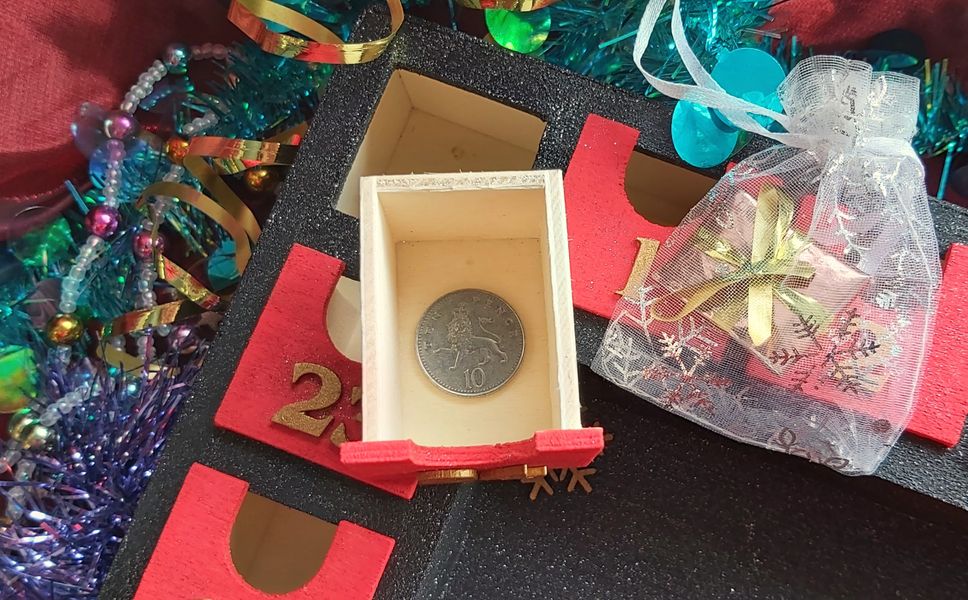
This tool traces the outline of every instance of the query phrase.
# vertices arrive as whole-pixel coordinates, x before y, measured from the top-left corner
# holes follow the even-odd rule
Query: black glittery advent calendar
[[[968,517],[968,440],[952,449],[904,435],[874,477],[848,478],[802,460],[739,444],[693,425],[608,384],[581,365],[580,380],[584,424],[600,423],[609,435],[604,453],[587,469],[554,471],[537,480],[420,487],[409,501],[259,441],[216,426],[215,417],[259,319],[295,243],[344,262],[343,277],[359,280],[359,226],[355,204],[360,176],[431,171],[568,170],[591,121],[638,132],[624,184],[628,194],[681,180],[673,193],[699,200],[692,190],[710,186],[723,170],[691,171],[675,156],[669,132],[671,104],[650,101],[456,32],[409,17],[386,55],[369,64],[338,68],[328,84],[314,118],[189,401],[185,405],[102,592],[102,598],[133,598],[192,465],[247,483],[247,491],[330,523],[347,522],[395,541],[384,569],[373,574],[377,598],[880,597],[954,597],[968,588]],[[931,201],[941,247],[968,242],[968,214],[956,206]],[[575,313],[580,364],[589,365],[608,323],[604,317],[579,309]],[[171,582],[203,570],[215,558],[186,551]],[[378,9],[365,15],[356,34],[360,40],[385,27],[386,14]],[[468,95],[490,99],[487,110],[460,111]],[[769,145],[757,137],[744,148],[744,156]],[[200,517],[192,525],[201,535],[209,525]],[[330,587],[330,598],[349,597]],[[647,176],[663,172],[661,185]],[[680,218],[689,204],[671,211]]]

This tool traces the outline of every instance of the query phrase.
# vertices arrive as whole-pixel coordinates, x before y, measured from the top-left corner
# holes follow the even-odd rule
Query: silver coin
[[[447,391],[464,396],[479,396],[493,391],[508,382],[517,370],[522,360],[525,342],[522,324],[518,316],[507,302],[495,294],[480,289],[463,289],[446,294],[431,304],[419,321],[416,338],[417,352],[421,366],[430,379]]]

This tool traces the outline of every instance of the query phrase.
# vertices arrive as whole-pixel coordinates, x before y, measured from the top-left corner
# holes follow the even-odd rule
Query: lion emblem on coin
[[[500,347],[501,337],[485,328],[485,324],[493,323],[493,319],[479,316],[476,320],[477,328],[481,331],[480,335],[474,332],[474,322],[465,303],[461,303],[453,312],[453,319],[447,324],[447,341],[451,345],[434,350],[434,354],[444,351],[454,352],[454,363],[448,368],[455,371],[462,358],[477,353],[480,357],[478,365],[485,365],[497,356],[502,363],[507,362],[508,356]]]

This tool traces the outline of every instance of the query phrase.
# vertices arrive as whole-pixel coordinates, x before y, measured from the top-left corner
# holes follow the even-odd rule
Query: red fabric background
[[[957,69],[963,82],[968,82],[968,42],[964,39],[968,29],[968,0],[789,0],[774,7],[775,28],[796,34],[802,43],[821,51],[836,51],[862,48],[871,37],[881,32],[897,28],[907,29],[919,35],[924,42],[929,57],[935,59],[949,58],[950,65]]]
[[[59,0],[46,2],[8,2],[7,17],[3,30],[7,50],[0,52],[0,172],[0,204],[10,205],[20,196],[49,192],[71,176],[83,173],[85,159],[74,149],[68,129],[76,107],[85,100],[114,106],[137,75],[173,40],[191,43],[238,40],[238,34],[225,18],[225,5],[217,0]],[[777,27],[796,33],[804,43],[827,49],[861,47],[872,34],[896,27],[908,27],[923,36],[932,57],[950,56],[963,75],[968,69],[964,36],[968,28],[967,0],[790,0],[776,7]]]
[[[64,180],[83,173],[87,160],[74,148],[68,128],[78,104],[87,100],[114,108],[125,92],[170,42],[199,43],[239,39],[236,30],[225,19],[225,6],[214,0],[55,0],[44,2],[6,1],[0,57],[0,203],[9,210],[0,212],[0,220],[11,217],[10,204],[25,206],[35,204],[21,196],[43,194],[62,186]],[[49,198],[44,204],[57,205],[57,198]]]

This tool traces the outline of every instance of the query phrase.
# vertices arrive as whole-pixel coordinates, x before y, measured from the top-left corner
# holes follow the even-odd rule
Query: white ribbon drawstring
[[[790,133],[792,119],[787,115],[771,110],[732,95],[725,91],[704,68],[688,44],[680,10],[680,0],[673,0],[671,30],[676,49],[686,69],[697,85],[674,83],[660,78],[646,70],[641,63],[666,0],[650,0],[641,19],[633,50],[633,59],[645,78],[654,88],[667,96],[688,101],[721,111],[732,124],[745,130],[774,140],[788,146],[807,149],[814,149],[830,145],[843,146],[844,140],[816,134]],[[920,164],[919,158],[909,142],[902,139],[886,137],[861,137],[851,141],[872,153],[913,159]],[[765,116],[783,127],[787,132],[772,132],[749,115]],[[827,60],[849,61],[839,57],[823,57]]]

